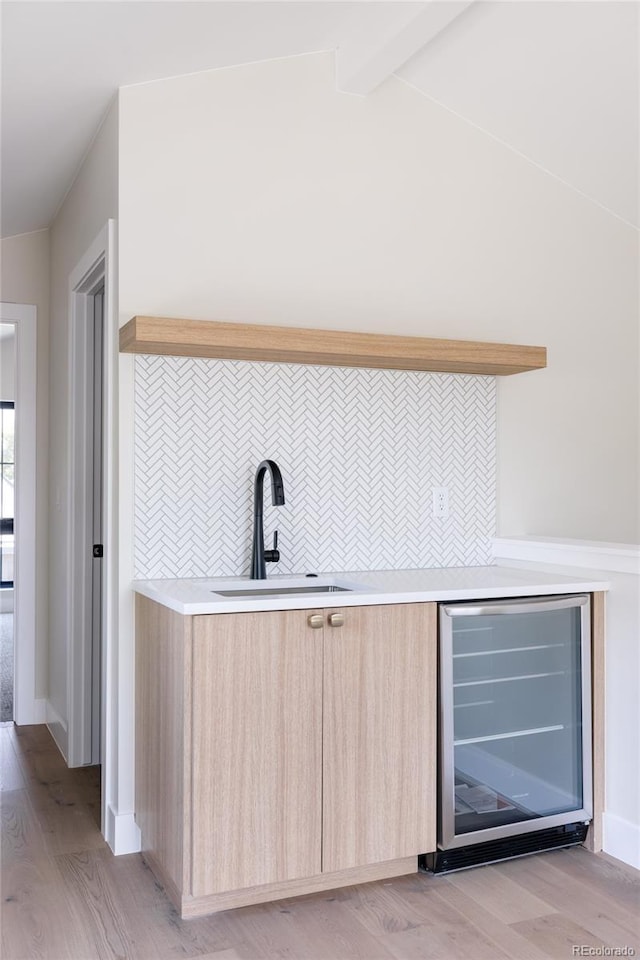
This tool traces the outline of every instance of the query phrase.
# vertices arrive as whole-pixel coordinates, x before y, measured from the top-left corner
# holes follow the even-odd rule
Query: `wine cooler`
[[[451,603],[440,606],[439,769],[439,820],[438,853],[432,856],[429,867],[437,872],[583,841],[592,811],[590,635],[590,598],[586,595],[500,601]]]

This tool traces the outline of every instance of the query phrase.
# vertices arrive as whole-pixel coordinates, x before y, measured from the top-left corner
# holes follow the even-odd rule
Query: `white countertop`
[[[263,610],[314,609],[363,605],[504,598],[605,591],[610,588],[607,581],[578,578],[574,571],[567,570],[567,575],[505,565],[319,574],[317,578],[272,575],[265,581],[252,581],[247,578],[174,579],[135,581],[133,587],[136,592],[181,614],[188,615],[241,612]],[[330,583],[349,588],[349,592],[247,597],[223,597],[215,590],[261,589],[266,587],[300,585],[301,581],[306,584],[319,586]]]

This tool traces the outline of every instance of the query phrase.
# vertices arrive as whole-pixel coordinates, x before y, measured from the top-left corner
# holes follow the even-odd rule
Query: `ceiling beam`
[[[338,91],[363,96],[370,93],[440,33],[471,4],[473,0],[429,0],[421,4],[401,5],[395,10],[387,4],[367,4],[367,19],[365,23],[357,14],[350,24],[350,34],[338,45],[336,63]]]

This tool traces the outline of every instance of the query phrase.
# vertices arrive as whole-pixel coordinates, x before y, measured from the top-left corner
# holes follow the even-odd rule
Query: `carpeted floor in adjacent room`
[[[0,618],[0,722],[12,721],[13,717],[13,682],[14,660],[13,625],[13,613],[1,613]]]

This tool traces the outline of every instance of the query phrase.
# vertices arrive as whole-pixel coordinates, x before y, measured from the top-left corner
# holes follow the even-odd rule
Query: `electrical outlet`
[[[447,487],[432,487],[432,509],[433,517],[440,519],[445,519],[449,517],[449,496]]]

